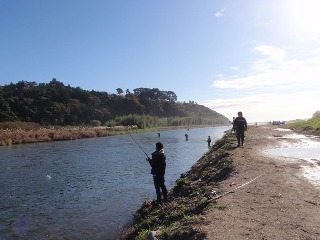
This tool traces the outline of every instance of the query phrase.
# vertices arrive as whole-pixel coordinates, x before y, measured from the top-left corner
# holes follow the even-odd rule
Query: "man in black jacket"
[[[147,159],[149,163],[152,168],[151,173],[153,176],[154,185],[156,190],[157,198],[157,203],[161,204],[162,200],[161,197],[161,193],[160,189],[162,190],[163,198],[165,202],[167,199],[167,194],[168,192],[166,187],[164,183],[165,181],[164,177],[165,173],[166,165],[166,157],[164,153],[163,145],[161,142],[157,142],[156,145],[156,151],[152,153],[152,158],[148,157]]]
[[[235,118],[233,122],[233,130],[235,131],[238,143],[238,147],[240,147],[240,142],[242,147],[244,143],[244,131],[247,130],[247,122],[245,118],[243,117],[242,112],[238,112],[238,117]],[[241,139],[241,143],[240,141]]]

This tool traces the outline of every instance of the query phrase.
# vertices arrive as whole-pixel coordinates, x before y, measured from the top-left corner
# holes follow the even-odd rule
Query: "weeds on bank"
[[[312,118],[305,121],[301,121],[293,123],[289,123],[282,126],[285,128],[289,128],[295,131],[300,132],[318,135],[320,135],[320,115],[317,115],[313,117]]]
[[[149,230],[145,229],[142,229],[138,234],[138,236],[134,239],[137,240],[146,240],[148,238]]]
[[[172,224],[166,227],[163,227],[160,231],[161,235],[157,238],[160,240],[160,239],[164,240],[171,239],[179,240],[192,239],[202,239],[204,238],[204,234],[198,232],[192,228],[193,225],[198,223],[201,221],[198,216],[187,216],[184,218],[180,220],[182,221],[172,223]]]
[[[119,135],[132,132],[138,132],[133,130],[131,131],[117,130],[101,129],[97,129],[90,127],[55,127],[43,128],[31,129],[27,127],[26,129],[16,128],[21,125],[14,125],[15,127],[11,129],[8,128],[4,129],[0,129],[0,146],[12,145],[13,144],[31,143],[42,142],[59,141],[74,140],[84,138],[105,137],[103,136]]]
[[[221,203],[216,205],[213,207],[220,210],[224,210],[227,209],[227,205],[223,203]]]

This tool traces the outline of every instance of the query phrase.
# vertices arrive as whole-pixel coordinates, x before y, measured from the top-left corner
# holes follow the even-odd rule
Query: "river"
[[[155,142],[162,141],[167,158],[166,186],[171,189],[182,173],[188,171],[191,167],[208,149],[206,140],[210,134],[213,143],[222,137],[225,131],[231,128],[230,126],[161,131],[160,138],[156,132],[133,134],[134,141],[129,135],[125,135],[45,143],[38,143],[0,147],[0,240],[15,239],[88,239],[102,240],[113,239],[119,232],[122,226],[132,221],[132,213],[139,208],[146,198],[156,198],[149,164],[145,159],[144,151],[150,154],[155,150]],[[188,142],[184,137],[186,132],[189,136]]]

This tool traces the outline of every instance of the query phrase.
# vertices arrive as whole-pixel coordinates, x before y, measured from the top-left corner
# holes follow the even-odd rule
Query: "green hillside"
[[[127,125],[138,125],[140,122],[140,127],[161,126],[200,125],[219,125],[228,124],[229,120],[224,116],[204,106],[191,102],[178,102],[176,94],[171,91],[162,91],[156,88],[151,89],[147,88],[140,88],[134,89],[132,93],[127,89],[125,95],[122,89],[118,88],[116,94],[112,93],[84,90],[78,87],[65,86],[63,83],[53,79],[49,84],[21,81],[15,84],[0,86],[0,122],[32,122],[44,125],[53,125],[66,126],[95,124],[96,125],[114,125],[118,124]]]
[[[313,116],[312,118],[304,121],[300,121],[298,122],[285,124],[284,127],[289,128],[295,131],[303,133],[311,134],[320,135],[320,113],[318,110]]]

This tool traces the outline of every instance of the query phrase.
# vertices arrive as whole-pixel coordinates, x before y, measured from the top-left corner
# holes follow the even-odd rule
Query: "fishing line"
[[[133,140],[143,152],[147,157],[148,159],[149,157],[148,155],[139,144],[133,137],[131,134],[129,134]]]
[[[220,195],[216,196],[213,198],[211,199],[216,200],[230,193],[232,193],[236,190],[243,187],[244,186],[254,181],[259,178],[265,174],[266,174],[265,171],[264,173],[258,176],[243,184],[227,192],[223,193]]]

